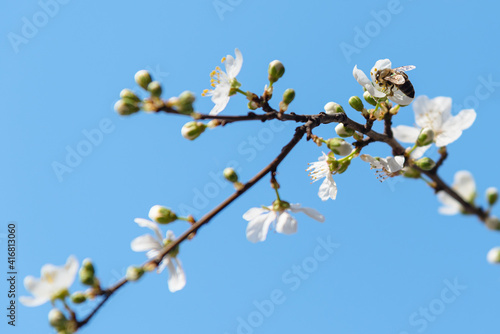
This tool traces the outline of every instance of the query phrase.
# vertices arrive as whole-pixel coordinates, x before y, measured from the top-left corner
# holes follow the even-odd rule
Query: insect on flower
[[[415,94],[414,88],[405,72],[415,69],[416,67],[412,65],[403,66],[392,69],[390,68],[380,69],[382,70],[373,69],[376,71],[375,76],[375,83],[379,85],[385,93],[389,96],[393,96],[395,88],[400,90],[404,94],[410,98],[414,98]]]

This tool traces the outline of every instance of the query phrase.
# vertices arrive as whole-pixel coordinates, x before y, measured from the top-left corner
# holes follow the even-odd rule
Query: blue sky
[[[500,83],[497,4],[484,1],[347,1],[311,2],[223,0],[217,1],[149,1],[130,3],[59,1],[4,2],[0,24],[0,89],[3,99],[0,146],[4,161],[0,166],[0,213],[2,246],[9,221],[18,223],[18,293],[26,295],[21,279],[28,274],[37,276],[44,263],[63,264],[71,253],[81,261],[88,256],[95,262],[99,278],[106,287],[124,274],[128,265],[143,263],[145,255],[130,251],[130,240],[147,232],[132,221],[137,217],[146,217],[151,205],[160,204],[178,210],[189,208],[197,219],[233,192],[230,185],[218,182],[218,176],[231,161],[239,167],[241,180],[248,180],[277,155],[293,134],[294,124],[239,123],[207,132],[195,142],[184,141],[179,132],[187,118],[142,113],[124,119],[111,109],[122,87],[137,89],[132,77],[139,69],[149,69],[163,85],[166,98],[190,89],[198,95],[196,110],[208,113],[213,103],[199,94],[209,86],[209,74],[225,54],[233,54],[235,46],[243,52],[244,62],[239,78],[243,89],[261,93],[266,82],[268,62],[279,58],[286,66],[286,75],[276,84],[275,97],[290,87],[298,93],[289,110],[303,115],[321,112],[325,103],[333,100],[347,107],[348,97],[363,93],[351,74],[354,64],[367,71],[380,58],[390,58],[394,66],[415,65],[416,69],[409,74],[417,95],[453,97],[455,113],[468,106],[476,109],[478,118],[459,140],[448,147],[450,155],[440,173],[450,183],[456,170],[467,169],[475,176],[480,202],[488,186],[500,186],[497,166]],[[288,156],[279,170],[282,199],[318,209],[328,218],[323,225],[298,213],[299,232],[292,236],[270,233],[265,243],[252,244],[245,239],[246,222],[240,217],[248,208],[270,203],[274,196],[265,179],[219,215],[190,242],[182,245],[180,254],[187,276],[187,287],[174,295],[167,290],[167,274],[152,274],[118,292],[81,333],[134,332],[160,330],[182,333],[269,333],[286,332],[411,334],[416,333],[470,332],[497,333],[500,290],[500,269],[485,262],[487,250],[500,244],[500,238],[470,217],[438,215],[439,202],[424,183],[401,178],[380,183],[366,163],[357,158],[346,173],[335,177],[339,188],[337,201],[321,202],[317,196],[318,184],[311,185],[305,168],[321,154],[321,148],[304,141]],[[2,279],[2,333],[51,333],[47,320],[49,305],[33,308],[19,306],[15,331],[5,323],[6,285]],[[233,98],[224,113],[237,115],[248,112],[244,98]],[[413,125],[412,107],[402,110],[393,123]],[[378,143],[367,148],[366,154],[389,156],[390,149]],[[66,163],[70,158],[71,170],[61,175],[53,170],[54,163]],[[327,137],[333,135],[333,125],[320,128],[316,134]],[[171,226],[177,236],[189,226],[179,221]],[[69,158],[71,150],[84,150],[85,156]],[[350,109],[348,114],[360,122],[360,116]]]

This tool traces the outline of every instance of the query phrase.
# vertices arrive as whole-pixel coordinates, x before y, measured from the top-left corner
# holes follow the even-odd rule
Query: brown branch
[[[202,226],[206,224],[215,216],[228,206],[235,200],[249,189],[271,171],[275,171],[277,167],[303,137],[309,128],[317,126],[314,121],[308,121],[307,123],[297,128],[293,137],[289,143],[283,147],[279,155],[255,176],[229,197],[195,223],[179,237],[162,250],[157,257],[144,263],[143,266],[153,265],[158,266],[164,257],[182,242],[189,238],[190,235],[198,231]],[[127,278],[122,278],[117,284],[103,291],[99,294],[104,297],[90,314],[82,320],[76,322],[78,329],[87,324],[91,319],[113,294],[128,282]]]

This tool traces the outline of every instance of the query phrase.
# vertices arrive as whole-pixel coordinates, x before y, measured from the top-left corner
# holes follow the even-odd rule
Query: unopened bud
[[[331,138],[326,141],[327,146],[331,151],[340,156],[345,156],[351,153],[352,151],[352,146],[342,138]]]
[[[295,90],[293,89],[286,89],[283,95],[283,101],[285,104],[289,104],[294,100],[295,96]]]
[[[114,108],[117,113],[123,116],[125,116],[130,115],[139,111],[140,109],[138,105],[122,99],[120,99],[115,103]]]
[[[428,171],[434,168],[436,164],[433,160],[427,157],[424,157],[416,161],[416,165],[420,168],[425,171]]]
[[[154,81],[150,83],[149,83],[147,87],[147,89],[151,94],[152,96],[156,97],[160,97],[162,93],[162,87],[159,81]]]
[[[160,205],[155,205],[150,209],[149,214],[149,218],[156,222],[160,224],[167,224],[177,220],[177,217],[175,213],[170,210],[170,209]]]
[[[271,83],[278,81],[278,79],[282,77],[285,71],[284,65],[278,60],[273,60],[269,65],[268,70],[268,74],[269,74],[268,78]]]
[[[70,297],[72,302],[76,304],[79,304],[85,302],[87,299],[86,295],[82,292],[74,292]]]
[[[353,134],[353,138],[358,141],[360,141],[364,139],[364,135],[362,133],[356,132]]]
[[[365,100],[365,101],[374,106],[378,105],[377,104],[376,100],[373,97],[368,91],[365,91],[363,95],[363,96]]]
[[[497,247],[493,248],[488,252],[487,257],[488,262],[493,263],[491,264],[496,264],[500,263],[500,247]]]
[[[142,267],[130,266],[127,268],[126,275],[126,279],[129,281],[136,281],[142,277],[145,272],[143,268]]]
[[[236,172],[233,168],[225,168],[223,172],[224,177],[228,180],[228,181],[233,183],[238,182],[238,176]]]
[[[338,104],[334,102],[328,102],[324,107],[325,111],[327,115],[333,115],[337,113],[345,113],[342,107]]]
[[[177,106],[179,112],[185,114],[189,114],[193,112],[194,111],[193,104],[195,100],[195,96],[192,92],[188,91],[185,91],[179,95],[176,106]]]
[[[488,187],[486,191],[486,196],[488,203],[490,206],[494,205],[497,201],[499,196],[498,191],[498,189],[494,187]]]
[[[79,277],[82,284],[86,285],[93,286],[95,282],[95,270],[93,265],[90,259],[88,258],[82,262],[82,265],[79,271]]]
[[[418,137],[416,142],[417,146],[426,146],[431,144],[434,140],[434,131],[430,128],[423,128],[420,133]]]
[[[137,72],[134,77],[137,84],[143,88],[143,89],[147,89],[148,85],[153,81],[149,72],[145,70],[141,70]]]
[[[347,170],[351,163],[351,160],[345,160],[344,162],[343,160],[337,168],[337,173],[340,174],[344,173]]]
[[[352,96],[349,100],[349,105],[354,109],[357,111],[361,111],[360,112],[364,110],[364,106],[361,100],[358,96]]]
[[[60,330],[65,328],[68,320],[67,319],[65,315],[58,309],[54,308],[49,312],[48,317],[50,325],[56,329]]]
[[[249,101],[248,103],[248,107],[250,110],[254,110],[258,109],[259,105],[254,101]]]
[[[500,220],[498,217],[494,216],[491,216],[486,219],[485,223],[488,228],[492,230],[500,230]]]
[[[128,89],[123,89],[120,93],[120,98],[128,102],[132,102],[132,104],[135,104],[141,101],[140,99],[132,90]]]
[[[348,127],[346,127],[341,123],[339,123],[335,128],[336,133],[341,137],[345,138],[350,137],[353,135],[355,131],[352,129]]]
[[[185,138],[189,140],[193,140],[200,136],[205,130],[207,126],[204,123],[192,121],[187,123],[182,127],[181,132],[182,136]]]
[[[421,174],[420,171],[416,170],[416,169],[409,167],[404,167],[403,170],[403,175],[404,177],[417,179],[420,178]]]

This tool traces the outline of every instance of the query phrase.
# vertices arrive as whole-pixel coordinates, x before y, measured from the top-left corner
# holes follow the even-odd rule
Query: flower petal
[[[131,248],[133,251],[140,252],[153,250],[157,250],[162,248],[162,244],[152,236],[150,234],[146,234],[135,238],[131,243]]]
[[[363,71],[358,69],[356,64],[353,70],[353,75],[354,77],[360,85],[364,87],[372,96],[377,98],[381,98],[386,96],[385,94],[376,90],[372,83],[368,78]]]
[[[34,307],[39,306],[49,301],[49,298],[33,297],[21,296],[20,295],[19,300],[24,306],[30,307]]]
[[[248,211],[243,214],[243,219],[250,221],[257,217],[258,216],[266,212],[269,212],[269,210],[267,210],[261,207],[253,207],[255,208],[250,208]]]
[[[141,218],[137,218],[133,221],[136,222],[139,226],[144,227],[146,227],[154,231],[154,232],[160,243],[163,241],[162,236],[162,234],[158,226],[158,224],[149,220]]]
[[[407,126],[405,125],[400,125],[393,128],[392,127],[393,135],[397,140],[398,140],[402,142],[409,143],[415,143],[418,138],[419,135],[421,130],[419,128]]]
[[[299,204],[290,204],[290,210],[293,212],[302,212],[309,216],[310,218],[314,219],[319,222],[324,222],[325,218],[320,212],[313,208],[301,207],[301,205]]]
[[[186,281],[185,274],[182,267],[181,263],[178,259],[174,258],[167,263],[167,267],[169,271],[168,287],[171,292],[175,292],[180,290],[183,289],[186,284]],[[177,267],[174,266],[173,261],[175,261],[177,265]]]
[[[427,127],[431,128],[436,132],[441,130],[443,123],[448,120],[451,115],[452,99],[448,97],[437,97],[431,100],[426,96],[420,96],[415,99],[413,105],[413,109],[415,113],[415,118],[417,125],[423,128]]]
[[[276,214],[273,210],[268,213],[262,214],[256,217],[249,222],[247,226],[246,232],[246,236],[248,240],[255,243],[261,241],[265,241],[269,228],[270,224],[276,219]]]
[[[326,201],[329,197],[333,200],[337,199],[336,198],[337,192],[337,187],[335,182],[331,174],[328,174],[319,188],[318,195],[322,201]]]
[[[243,61],[243,59],[241,51],[237,48],[235,50],[236,59],[235,59],[230,55],[229,54],[226,58],[225,66],[226,68],[226,72],[230,78],[235,78],[239,73],[241,69]]]
[[[393,95],[391,96],[387,96],[389,100],[393,101],[393,102],[398,104],[401,106],[406,106],[410,104],[414,99],[414,98],[408,96],[398,89],[394,89],[393,91]]]
[[[287,211],[283,212],[279,215],[276,227],[276,231],[279,233],[287,234],[287,235],[296,233],[297,231],[297,222],[295,218],[291,216]]]
[[[452,188],[459,194],[467,201],[473,200],[476,190],[476,185],[473,177],[471,173],[467,171],[464,170],[456,172]]]

